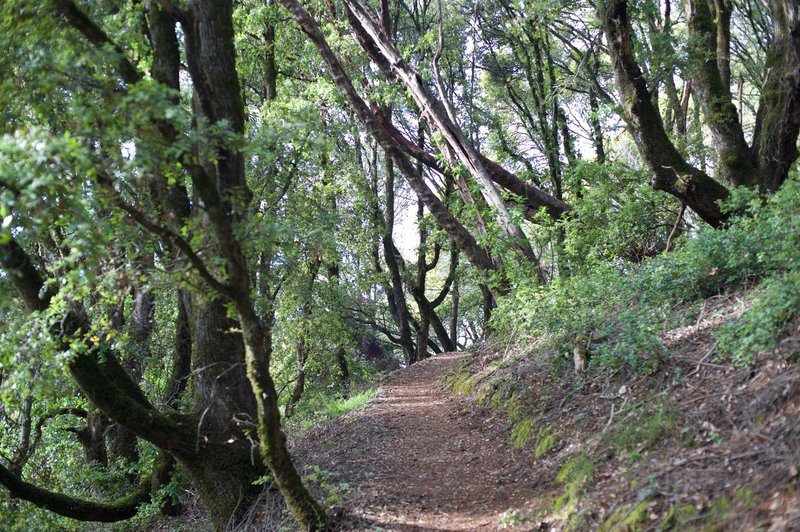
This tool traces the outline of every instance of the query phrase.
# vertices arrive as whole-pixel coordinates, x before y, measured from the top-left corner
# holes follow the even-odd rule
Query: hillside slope
[[[662,334],[671,355],[650,374],[624,372],[577,378],[569,368],[558,373],[536,346],[486,345],[471,353],[441,355],[392,374],[367,407],[312,429],[294,442],[293,447],[317,491],[337,508],[337,529],[431,530],[568,529],[640,530],[741,529],[785,530],[800,528],[800,499],[797,495],[800,454],[800,335],[795,321],[781,337],[777,349],[761,354],[750,368],[739,368],[715,359],[713,330],[743,312],[742,298],[720,295],[706,301],[695,324]]]
[[[662,333],[668,354],[651,374],[619,372],[585,379],[574,377],[570,371],[555,372],[535,349],[492,350],[474,357],[450,377],[449,384],[457,391],[466,392],[489,410],[505,412],[519,453],[535,455],[534,467],[542,480],[529,504],[518,507],[516,522],[526,528],[637,530],[642,529],[783,530],[800,528],[800,499],[797,494],[800,457],[800,368],[797,364],[800,348],[797,322],[791,323],[779,340],[777,349],[759,354],[746,369],[715,358],[714,330],[743,312],[743,300],[736,296],[719,296],[706,300],[695,324]]]

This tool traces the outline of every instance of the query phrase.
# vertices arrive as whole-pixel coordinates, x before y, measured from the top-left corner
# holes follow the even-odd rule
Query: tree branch
[[[25,308],[28,312],[43,311],[48,308],[51,298],[55,295],[49,287],[45,287],[44,281],[28,255],[21,247],[15,239],[11,238],[8,242],[0,243],[0,266],[10,277],[13,285],[21,299]]]
[[[0,463],[0,482],[8,491],[11,497],[24,500],[63,516],[82,521],[115,522],[126,520],[136,515],[139,507],[150,500],[150,494],[152,474],[144,477],[132,492],[118,499],[107,502],[101,502],[79,499],[38,487],[21,479]]]
[[[232,288],[214,277],[205,264],[185,239],[170,229],[152,222],[140,211],[123,200],[119,193],[114,189],[111,180],[108,176],[100,176],[98,181],[108,193],[113,204],[126,213],[138,224],[151,233],[171,243],[186,256],[189,262],[202,279],[214,290],[222,295],[230,297],[232,293]]]
[[[480,159],[488,171],[492,180],[509,192],[526,200],[524,204],[526,218],[533,221],[539,208],[544,207],[551,218],[557,219],[567,212],[572,211],[572,206],[548,194],[531,184],[524,181],[495,162],[479,153]],[[394,141],[406,154],[420,161],[433,170],[443,175],[447,175],[449,171],[441,165],[435,157],[422,149],[408,139],[393,125],[386,118],[374,104],[371,108],[381,126],[388,131]]]
[[[53,0],[54,6],[66,19],[69,24],[85,36],[88,41],[98,48],[105,46],[110,46],[118,56],[117,67],[121,77],[127,84],[131,85],[141,80],[144,76],[127,57],[123,49],[117,44],[71,0]]]
[[[87,397],[110,417],[141,437],[171,451],[186,451],[186,442],[192,441],[187,431],[190,424],[184,420],[174,419],[159,412],[151,405],[137,384],[133,382],[108,345],[102,341],[96,344],[84,339],[84,350],[74,355],[68,364],[71,374]],[[13,238],[0,249],[0,268],[6,272],[29,309],[43,311],[49,309],[54,294],[46,289],[42,278],[33,266],[26,253]],[[64,351],[74,349],[73,341],[80,339],[81,335],[92,329],[82,303],[71,303],[61,320],[52,323],[52,332]],[[39,294],[46,294],[42,300]]]

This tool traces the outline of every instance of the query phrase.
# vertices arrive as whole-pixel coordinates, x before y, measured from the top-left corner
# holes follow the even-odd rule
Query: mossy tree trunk
[[[786,179],[792,166],[798,157],[797,140],[800,133],[800,0],[771,0],[768,2],[772,15],[774,36],[767,54],[766,73],[757,115],[753,144],[763,188],[767,191],[776,191]]]
[[[800,1],[771,0],[767,2],[772,18],[774,34],[767,53],[764,82],[761,92],[752,145],[748,145],[730,90],[730,28],[733,5],[729,0],[683,0],[691,44],[688,56],[694,77],[687,82],[682,111],[686,108],[690,89],[701,107],[712,137],[712,144],[717,156],[717,178],[730,185],[760,186],[764,191],[774,191],[784,182],[798,156],[797,141],[800,130]],[[660,113],[653,103],[645,78],[634,56],[632,29],[625,0],[608,0],[598,5],[598,12],[603,25],[624,115],[639,150],[651,170],[654,188],[666,191],[677,197],[711,225],[718,226],[726,219],[717,203],[728,196],[727,188],[687,162],[675,147],[665,131]]]
[[[746,141],[736,108],[733,103],[730,88],[730,29],[731,9],[729,0],[718,0],[710,3],[705,0],[684,0],[690,39],[690,61],[693,66],[693,88],[697,92],[719,161],[718,177],[723,181],[732,185],[752,185],[758,182],[755,158]]]
[[[653,104],[644,76],[634,56],[633,36],[625,0],[610,0],[600,7],[599,13],[605,32],[617,87],[626,120],[639,150],[649,167],[653,176],[653,188],[670,193],[682,200],[710,225],[719,227],[726,218],[717,203],[728,196],[728,190],[705,173],[689,164],[675,147],[665,131],[659,111]]]
[[[304,528],[322,528],[326,515],[305,490],[288,456],[269,370],[266,339],[253,310],[245,260],[232,229],[235,223],[243,218],[242,200],[246,200],[243,159],[237,148],[219,144],[215,164],[206,168],[186,160],[182,166],[193,179],[197,196],[191,205],[204,205],[202,222],[219,234],[210,245],[229,258],[229,281],[218,282],[180,234],[192,210],[184,186],[170,183],[156,171],[147,184],[156,209],[147,216],[126,203],[115,191],[112,179],[101,173],[96,180],[111,201],[147,230],[161,238],[170,260],[187,260],[211,288],[211,293],[179,291],[175,375],[169,393],[179,396],[186,384],[188,354],[192,371],[194,407],[186,414],[157,410],[119,362],[118,354],[102,341],[97,345],[83,338],[79,331],[91,330],[90,318],[79,301],[71,302],[52,330],[59,343],[77,353],[67,364],[76,384],[99,411],[178,460],[194,483],[215,529],[235,525],[260,489],[252,483],[269,466]],[[179,50],[175,27],[176,19],[182,24],[186,47],[186,58],[201,113],[213,124],[224,120],[235,134],[244,131],[244,115],[237,78],[230,3],[197,1],[183,11],[170,4],[149,1],[148,22],[154,50],[153,77],[172,89],[179,89]],[[30,487],[17,476],[3,474],[0,479],[14,495],[78,519],[116,520],[132,516],[145,497],[136,496],[119,504],[78,501]],[[10,277],[28,311],[48,311],[54,295],[22,247],[13,238],[0,244],[0,267]],[[111,46],[119,52],[118,75],[130,87],[144,77],[105,33],[73,1],[61,0],[54,3],[69,23],[97,47]],[[168,123],[156,122],[154,126],[169,147],[178,134]],[[246,424],[255,422],[261,441],[251,443],[245,432]],[[241,325],[228,316],[227,304],[233,301],[241,319]]]
[[[258,316],[250,292],[251,283],[246,257],[234,230],[235,224],[246,219],[247,211],[246,203],[250,196],[245,180],[243,155],[236,148],[222,144],[216,147],[215,163],[207,167],[197,166],[192,167],[192,179],[197,196],[204,206],[208,222],[219,243],[219,252],[225,258],[227,278],[224,282],[209,279],[217,292],[231,302],[236,310],[242,333],[246,374],[252,390],[237,406],[254,401],[259,450],[264,463],[270,470],[280,490],[299,525],[306,529],[317,530],[323,528],[326,522],[325,512],[304,486],[292,462],[282,430],[277,395],[269,368],[271,356],[271,337]],[[244,110],[236,69],[236,55],[234,47],[231,3],[208,0],[197,0],[183,16],[182,24],[186,38],[186,56],[198,103],[203,115],[213,124],[224,121],[233,133],[239,135],[244,134]],[[236,478],[243,480],[237,471]],[[203,460],[200,467],[208,465]],[[239,375],[238,369],[232,373]]]

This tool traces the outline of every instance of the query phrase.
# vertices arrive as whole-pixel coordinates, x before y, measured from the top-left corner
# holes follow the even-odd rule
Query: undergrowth
[[[334,417],[343,415],[353,410],[364,407],[369,400],[376,394],[376,388],[372,388],[351,396],[347,399],[338,399],[327,402],[324,406],[326,415],[329,417]]]
[[[375,394],[378,388],[373,387],[354,394],[346,399],[340,397],[329,395],[318,395],[307,398],[305,402],[298,407],[298,412],[296,419],[302,428],[307,429],[327,419],[344,415],[354,410],[364,407]]]
[[[765,199],[752,192],[736,189],[725,208],[736,214],[726,228],[715,229],[705,226],[679,240],[673,251],[635,263],[616,257],[595,260],[570,277],[560,277],[543,287],[528,279],[520,279],[512,293],[500,301],[492,319],[492,326],[497,333],[524,339],[537,339],[544,350],[549,350],[568,368],[576,338],[592,337],[590,368],[614,370],[624,367],[639,371],[649,371],[660,366],[667,354],[660,337],[664,329],[683,325],[696,318],[689,313],[675,313],[677,307],[691,308],[691,304],[722,292],[733,290],[747,282],[757,284],[749,297],[749,308],[739,317],[729,322],[716,333],[718,342],[717,353],[742,366],[751,364],[758,353],[773,348],[779,333],[800,307],[800,198],[800,179],[795,175],[775,194]]]
[[[694,447],[693,428],[686,426],[682,411],[661,388],[643,399],[624,400],[621,410],[612,413],[596,440],[598,446],[586,445],[575,451],[569,444],[570,433],[547,415],[556,405],[548,399],[548,382],[564,390],[578,391],[605,381],[605,387],[630,371],[659,375],[659,379],[681,377],[665,366],[671,354],[662,341],[667,330],[699,323],[707,299],[723,293],[743,299],[739,311],[712,330],[715,355],[738,367],[754,366],[760,353],[773,350],[790,321],[797,317],[800,302],[800,179],[795,175],[774,195],[765,199],[752,192],[735,190],[725,209],[735,214],[724,229],[702,227],[680,238],[674,250],[636,263],[617,257],[592,253],[592,263],[572,270],[573,275],[559,277],[547,286],[538,286],[534,280],[522,278],[509,295],[501,299],[491,321],[495,335],[515,339],[518,356],[491,360],[482,374],[472,374],[470,364],[462,363],[447,376],[446,385],[456,393],[473,394],[479,403],[493,412],[504,410],[510,426],[510,441],[516,449],[531,449],[536,461],[558,448],[540,463],[560,467],[553,479],[559,491],[546,510],[551,518],[563,520],[566,531],[582,529],[590,522],[604,530],[632,530],[641,528],[660,507],[649,481],[635,498],[612,503],[601,521],[590,513],[583,501],[594,480],[596,468],[615,455],[622,469],[633,471],[646,467],[660,441],[671,438],[674,448]],[[707,508],[695,508],[692,504],[667,506],[657,529],[683,529],[692,524],[723,522],[738,510],[751,508],[755,499],[745,487],[733,494],[716,498]],[[579,342],[588,342],[590,379],[573,377],[573,350]],[[539,373],[548,375],[543,381],[528,378],[521,358],[545,365]],[[522,513],[510,510],[501,517],[501,525],[519,524]],[[638,478],[631,481],[631,491],[641,482]],[[564,247],[571,246],[567,229]]]
[[[354,360],[349,363],[351,390],[347,397],[343,397],[338,380],[331,375],[317,374],[306,383],[306,388],[291,420],[306,429],[328,419],[346,414],[351,411],[363,407],[373,397],[377,390],[376,384],[381,374],[371,366],[363,361]],[[290,393],[286,392],[280,395],[282,402],[289,398]],[[288,370],[294,370],[293,366],[289,365]]]
[[[456,394],[469,394],[475,389],[475,382],[466,362],[462,362],[455,367],[446,375],[444,385]]]
[[[654,408],[642,405],[633,409],[629,418],[619,423],[616,429],[608,434],[606,439],[618,453],[629,453],[627,458],[636,459],[641,452],[651,447],[664,436],[677,427],[676,414],[663,402]]]

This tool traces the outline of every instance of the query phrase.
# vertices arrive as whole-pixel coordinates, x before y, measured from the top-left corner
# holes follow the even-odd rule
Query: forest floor
[[[316,464],[319,469],[314,476],[323,489],[330,491],[344,509],[338,520],[340,529],[368,530],[496,530],[501,513],[530,499],[536,475],[529,456],[514,452],[508,438],[508,428],[503,419],[483,416],[468,397],[454,395],[444,389],[443,378],[457,365],[472,355],[461,353],[449,353],[434,357],[392,374],[382,385],[367,407],[318,427],[294,444],[300,462]]]
[[[552,352],[518,342],[479,346],[474,352],[439,355],[388,375],[368,405],[304,431],[290,430],[292,454],[316,496],[332,508],[334,530],[606,530],[800,530],[800,318],[790,322],[773,351],[755,354],[753,363],[743,367],[715,356],[715,329],[741,313],[745,305],[738,295],[712,297],[690,315],[692,324],[661,333],[666,351],[651,371],[599,371],[576,377],[568,360],[554,366]],[[264,503],[248,523],[247,530],[288,530],[293,526],[277,494],[267,490]]]

